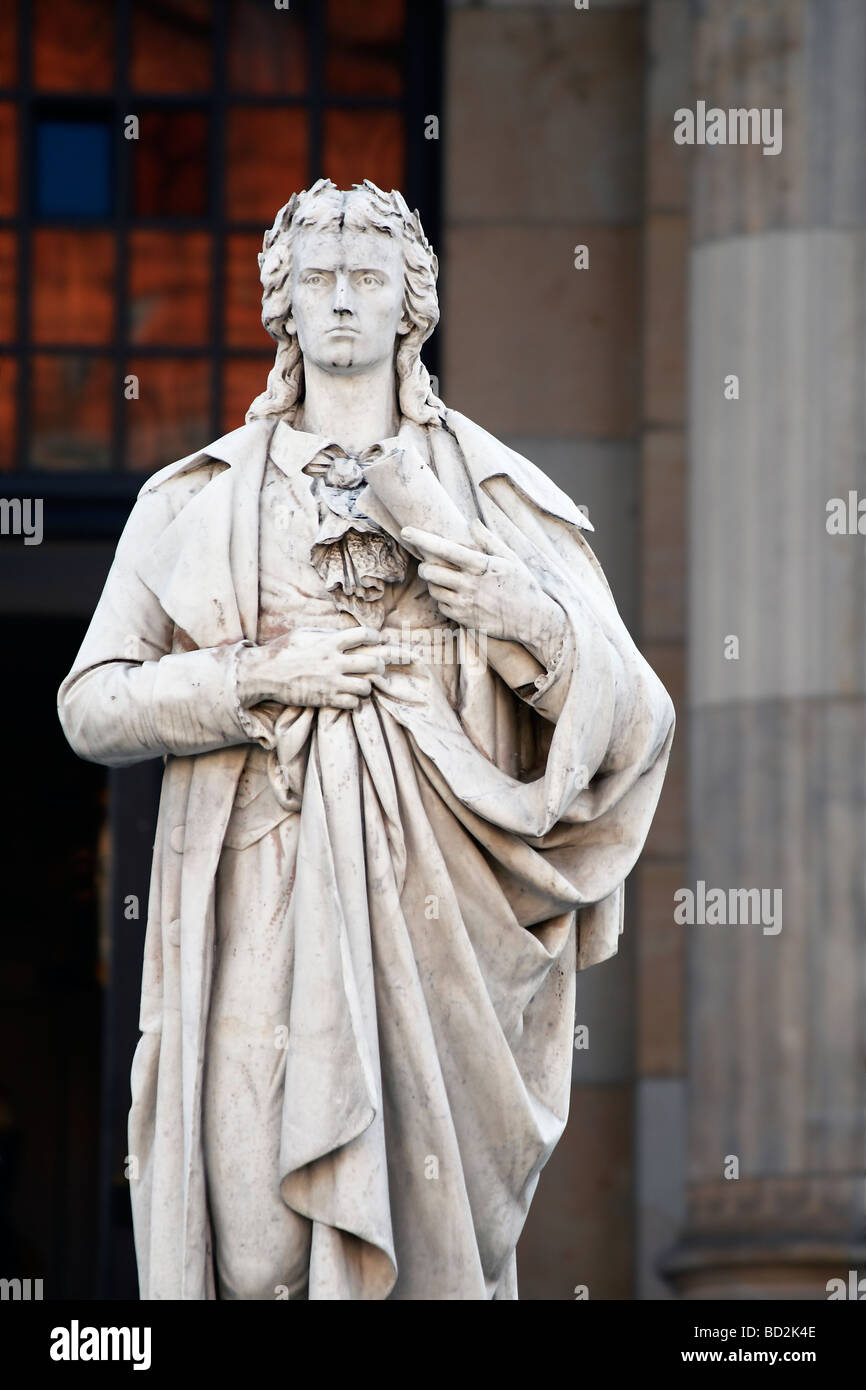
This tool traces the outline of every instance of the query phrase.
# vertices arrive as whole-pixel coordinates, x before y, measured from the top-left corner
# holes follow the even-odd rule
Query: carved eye
[[[373,274],[369,273],[363,276],[361,283],[368,286],[376,286],[380,283],[379,278]]]
[[[305,276],[305,284],[314,285],[323,283],[323,277],[316,273]]]

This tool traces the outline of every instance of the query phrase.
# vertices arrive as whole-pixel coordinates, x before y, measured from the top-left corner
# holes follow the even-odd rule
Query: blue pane
[[[111,132],[108,123],[93,121],[63,121],[43,119],[36,124],[36,215],[48,217],[61,216],[97,218],[110,218],[113,208],[111,165]]]

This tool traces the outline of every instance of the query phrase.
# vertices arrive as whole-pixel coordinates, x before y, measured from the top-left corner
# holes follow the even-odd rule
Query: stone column
[[[866,6],[852,0],[705,0],[695,6],[694,98],[717,108],[782,108],[783,151],[766,157],[759,146],[696,146],[692,210],[690,396],[690,699],[691,887],[782,890],[781,931],[765,925],[689,925],[689,1091],[688,1212],[683,1238],[664,1266],[679,1293],[689,1298],[827,1298],[826,1282],[864,1264],[864,938],[866,934],[866,724],[864,647],[866,592],[863,536],[827,534],[828,499],[866,493],[866,183],[862,148],[866,117]]]

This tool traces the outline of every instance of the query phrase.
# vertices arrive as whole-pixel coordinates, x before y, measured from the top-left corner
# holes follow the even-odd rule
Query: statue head
[[[279,345],[266,389],[249,407],[247,420],[276,415],[292,422],[304,395],[304,353],[325,369],[342,375],[361,370],[392,352],[401,414],[422,425],[443,419],[444,406],[432,392],[430,377],[420,358],[420,349],[439,321],[436,287],[438,263],[418,219],[395,189],[389,195],[368,180],[347,191],[322,178],[309,189],[291,197],[267,232],[258,258],[263,289],[261,322]],[[336,249],[356,267],[351,275],[338,278],[346,297],[341,299],[337,279],[329,268]]]

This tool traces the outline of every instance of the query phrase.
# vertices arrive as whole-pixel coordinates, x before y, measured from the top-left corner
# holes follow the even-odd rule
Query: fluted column
[[[826,1281],[864,1263],[864,961],[866,957],[866,572],[863,536],[827,534],[828,499],[866,493],[866,223],[863,137],[866,124],[866,6],[855,0],[704,0],[695,6],[694,99],[721,108],[782,108],[783,151],[767,157],[759,147],[705,146],[694,148],[690,316],[690,779],[692,854],[689,887],[781,890],[781,923],[688,926],[688,1215],[682,1239],[663,1266],[682,1296],[826,1298]]]

